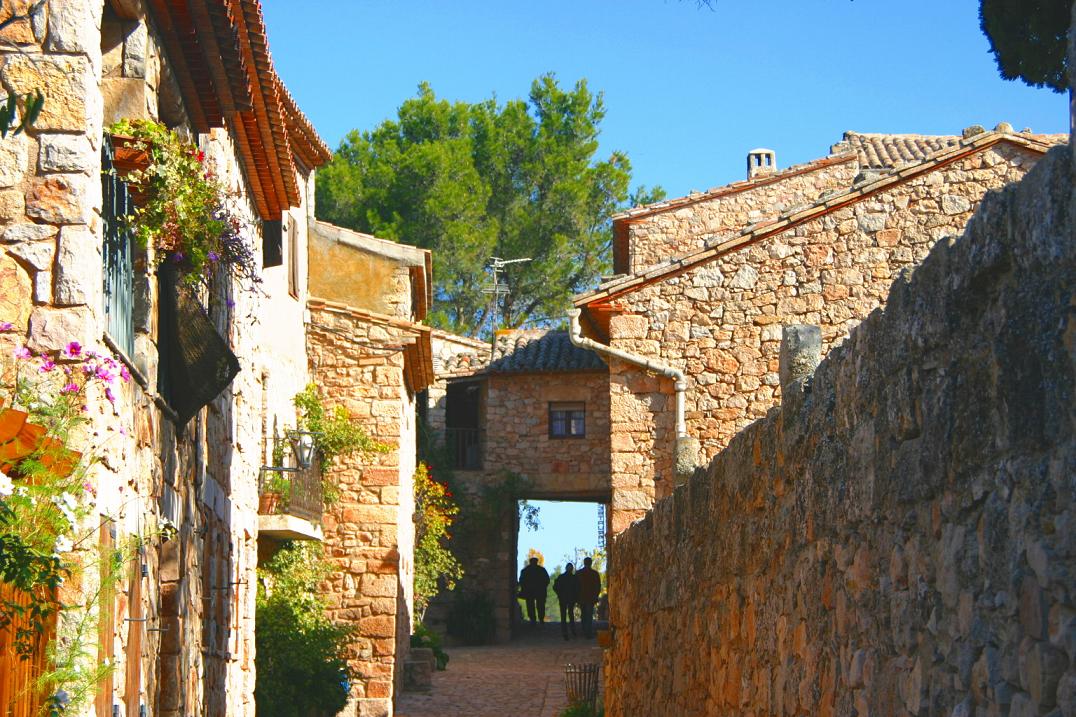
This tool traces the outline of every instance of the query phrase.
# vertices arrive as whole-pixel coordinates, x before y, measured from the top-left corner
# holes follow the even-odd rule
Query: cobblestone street
[[[547,623],[539,635],[526,635],[505,645],[449,648],[450,660],[447,671],[434,673],[432,690],[428,693],[406,693],[401,696],[396,711],[397,717],[555,717],[567,705],[564,678],[564,665],[568,663],[601,662],[601,650],[593,640],[586,641],[579,638],[569,642],[562,641],[557,623]]]

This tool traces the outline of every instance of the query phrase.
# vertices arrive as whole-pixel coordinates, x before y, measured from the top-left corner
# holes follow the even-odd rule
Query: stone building
[[[498,640],[507,640],[511,633],[516,595],[518,523],[515,500],[536,499],[582,501],[607,504],[610,500],[608,401],[608,368],[595,353],[573,346],[566,332],[543,330],[503,330],[496,333],[491,353],[487,345],[480,351],[451,350],[465,343],[457,337],[441,337],[441,343],[455,342],[444,352],[438,379],[444,383],[443,422],[436,425],[458,488],[480,501],[484,490],[506,485],[513,487],[496,517],[479,510],[479,520],[490,523],[474,531],[475,515],[461,515],[462,528],[455,529],[452,548],[464,565],[465,577],[456,592],[464,596],[477,591],[493,598]],[[451,595],[446,595],[427,612],[427,623],[440,627]]]
[[[615,533],[643,515],[656,499],[669,494],[680,476],[717,453],[737,431],[766,414],[779,401],[778,356],[782,324],[807,323],[821,326],[824,351],[843,340],[850,329],[883,303],[890,284],[901,272],[915,266],[938,240],[959,234],[985,193],[1019,180],[1060,137],[1015,133],[1006,124],[992,132],[970,127],[961,138],[847,133],[827,158],[778,172],[773,162],[751,165],[752,177],[741,183],[624,212],[613,221],[616,276],[575,300],[577,341],[609,357],[612,496],[611,527]]]
[[[430,252],[315,221],[310,228],[310,291],[307,342],[311,376],[330,405],[343,405],[387,451],[373,456],[356,456],[335,462],[331,476],[340,498],[326,509],[322,522],[327,553],[338,568],[323,588],[332,620],[356,627],[349,656],[359,678],[353,685],[350,712],[363,717],[391,716],[395,697],[402,684],[412,625],[414,561],[414,475],[418,453],[417,396],[433,382],[432,330],[418,323],[425,318],[432,296]]]
[[[130,536],[145,536],[116,597],[100,605],[98,663],[115,667],[83,714],[110,716],[253,714],[255,572],[260,532],[257,497],[260,467],[271,462],[270,437],[296,425],[292,397],[309,382],[305,341],[307,227],[313,214],[313,171],[331,155],[274,72],[258,0],[164,2],[135,0],[6,2],[17,11],[36,10],[1,30],[0,81],[8,92],[43,91],[46,104],[32,129],[0,141],[0,319],[15,325],[0,337],[4,357],[20,344],[53,357],[70,341],[114,353],[134,378],[118,390],[113,404],[100,397],[88,407],[92,422],[82,450],[99,458],[89,469],[87,532],[99,531],[101,547],[124,544]],[[128,188],[110,172],[105,125],[122,118],[158,120],[198,145],[207,164],[232,193],[262,269],[261,292],[250,293],[225,280],[200,297],[210,311],[186,315],[184,323],[214,330],[220,338],[194,347],[222,346],[239,373],[188,420],[176,410],[186,399],[175,372],[178,321],[160,312],[178,301],[178,290],[153,272],[154,257],[122,230],[121,200]],[[93,591],[94,574],[70,586],[69,604],[79,604],[78,590]],[[14,685],[3,685],[0,694],[26,699]],[[96,554],[97,543],[84,542],[83,555]],[[62,636],[72,613],[62,613],[59,628]]]

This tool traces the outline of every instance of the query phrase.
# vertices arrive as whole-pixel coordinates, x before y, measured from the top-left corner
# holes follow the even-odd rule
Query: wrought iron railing
[[[282,479],[287,482],[288,488],[273,512],[290,515],[319,524],[322,518],[324,503],[324,492],[319,458],[316,455],[311,467],[282,473]],[[271,469],[263,469],[259,479],[259,496],[265,495],[271,486],[282,480]]]
[[[475,428],[445,428],[445,447],[453,468],[459,470],[482,470],[484,462],[485,438],[483,429]]]

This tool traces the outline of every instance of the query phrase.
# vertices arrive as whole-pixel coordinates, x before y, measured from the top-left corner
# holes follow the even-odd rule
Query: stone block
[[[46,307],[36,307],[30,317],[30,329],[28,347],[32,350],[39,353],[58,351],[72,341],[76,341],[85,346],[93,346],[96,342],[96,333],[91,310],[85,307],[58,309]]]
[[[100,25],[99,8],[92,3],[80,2],[55,2],[48,3],[48,31],[45,44],[46,49],[54,52],[88,54],[100,48],[100,34],[98,30]]]
[[[28,216],[41,221],[54,224],[88,224],[91,214],[86,192],[86,176],[68,174],[66,175],[53,175],[34,181],[26,195],[25,210]]]
[[[29,321],[32,309],[32,296],[33,288],[31,279],[24,268],[20,266],[14,258],[0,251],[0,321],[6,321],[15,325],[19,331],[24,330]]]
[[[91,306],[98,306],[101,300],[102,282],[102,259],[100,253],[100,243],[96,235],[84,226],[65,226],[60,231],[55,271],[55,299],[59,305],[72,305],[87,304]]]
[[[97,153],[92,147],[88,137],[84,135],[54,134],[43,134],[39,136],[40,148],[38,156],[38,169],[43,172],[89,172],[98,165]]]
[[[86,57],[58,55],[44,56],[14,55],[9,58],[0,73],[0,79],[6,89],[24,96],[39,89],[45,93],[45,101],[34,127],[39,131],[56,130],[74,132],[85,132],[88,126],[87,97],[97,92],[97,82]],[[85,3],[51,3],[50,6],[64,6],[85,5]]]
[[[17,259],[23,264],[34,271],[50,271],[55,253],[55,244],[51,241],[39,241],[37,242],[28,242],[16,244],[8,249],[8,253]]]
[[[7,226],[0,237],[0,243],[23,243],[36,242],[53,237],[57,234],[57,227],[46,224],[21,223]]]
[[[23,192],[17,189],[9,189],[5,190],[0,190],[0,223],[5,223],[24,220],[23,216],[25,209],[25,198]]]
[[[609,326],[609,332],[610,340],[621,339],[642,339],[646,337],[649,322],[646,316],[629,314],[610,317]]]
[[[9,135],[0,142],[0,188],[7,188],[12,187],[20,183],[28,170],[27,162],[28,146],[30,140],[24,132],[18,135]]]
[[[780,378],[782,390],[787,390],[793,383],[806,380],[813,374],[821,358],[821,330],[819,326],[799,325],[788,325],[783,328],[780,356]]]

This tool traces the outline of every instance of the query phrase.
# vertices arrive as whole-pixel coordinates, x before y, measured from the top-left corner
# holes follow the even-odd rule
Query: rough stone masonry
[[[1018,184],[988,195],[961,238],[938,242],[917,269],[900,274],[886,301],[831,352],[808,380],[789,374],[782,405],[732,439],[730,446],[642,520],[612,543],[610,597],[613,643],[605,658],[607,715],[1012,715],[1076,715],[1076,289],[1076,204],[1070,148],[1054,149]]]

